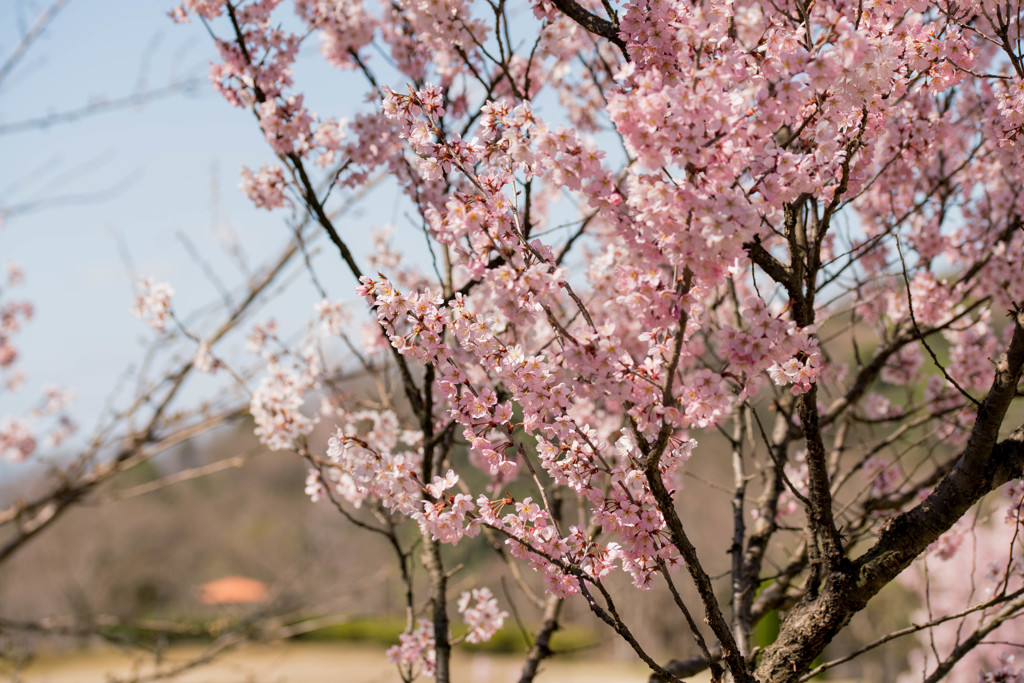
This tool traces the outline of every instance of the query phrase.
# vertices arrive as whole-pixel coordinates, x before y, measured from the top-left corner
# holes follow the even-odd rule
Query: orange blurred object
[[[201,603],[207,605],[244,604],[267,602],[269,595],[269,590],[267,584],[259,580],[242,576],[232,575],[201,585],[198,592],[198,598]]]

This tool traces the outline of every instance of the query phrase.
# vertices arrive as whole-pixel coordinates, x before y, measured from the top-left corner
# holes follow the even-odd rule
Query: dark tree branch
[[[665,520],[673,543],[682,557],[705,607],[705,619],[722,646],[723,656],[735,680],[745,683],[753,682],[744,659],[738,647],[717,599],[709,576],[703,568],[696,550],[686,534],[681,521],[675,510],[671,495],[666,489],[656,465],[652,468],[650,459],[645,469],[646,478],[651,491]]]
[[[980,407],[967,445],[954,466],[929,496],[916,507],[894,518],[883,528],[876,544],[850,565],[829,574],[818,596],[808,595],[790,611],[775,642],[766,650],[757,670],[758,678],[776,683],[796,681],[807,671],[812,661],[841,628],[936,539],[946,531],[989,491],[1024,473],[1024,424],[1003,442],[998,442],[998,433],[1010,404],[1016,395],[1024,361],[1024,310],[1018,307],[1012,314],[1014,332],[1006,352],[997,364],[991,389]]]
[[[627,61],[630,59],[626,48],[626,42],[621,38],[618,26],[607,20],[591,13],[573,0],[552,0],[552,4],[560,11],[589,32],[593,34],[608,40],[618,47]]]
[[[542,661],[554,654],[550,646],[551,637],[559,627],[559,616],[565,601],[558,596],[552,594],[547,596],[543,617],[542,626],[538,631],[524,663],[520,678],[518,683],[533,683]]]

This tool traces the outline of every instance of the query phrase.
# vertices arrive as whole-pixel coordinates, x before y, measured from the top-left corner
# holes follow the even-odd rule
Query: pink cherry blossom
[[[461,595],[458,601],[458,609],[469,629],[466,640],[471,643],[487,642],[501,628],[508,613],[500,610],[496,599],[488,588],[484,587],[465,592]]]
[[[171,318],[171,301],[174,291],[169,284],[156,282],[149,278],[145,278],[136,285],[137,293],[134,305],[132,310],[137,318],[145,320],[149,326],[158,331],[164,331]]]
[[[284,190],[286,186],[283,171],[280,167],[269,168],[264,166],[255,174],[246,167],[242,167],[240,187],[243,191],[257,207],[271,210],[285,205],[286,201]]]

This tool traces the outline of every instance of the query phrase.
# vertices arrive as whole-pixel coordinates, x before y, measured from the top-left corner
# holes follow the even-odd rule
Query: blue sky
[[[31,299],[37,315],[17,338],[29,382],[18,395],[0,394],[0,416],[27,412],[43,384],[55,383],[74,387],[78,396],[76,412],[87,429],[130,362],[141,357],[151,332],[129,312],[134,289],[124,253],[135,272],[170,282],[176,291],[175,309],[187,312],[218,298],[215,290],[177,235],[184,234],[228,286],[244,281],[242,272],[221,247],[228,228],[238,235],[253,267],[259,264],[287,242],[286,213],[257,211],[237,189],[240,165],[256,167],[272,158],[250,113],[229,106],[210,88],[205,74],[215,50],[201,24],[175,25],[166,15],[170,1],[70,0],[0,89],[0,211],[8,214],[0,233],[0,265],[12,260],[24,266],[27,283],[11,295]],[[3,126],[134,94],[192,78],[199,80],[196,89],[69,123],[4,134]],[[297,70],[327,96],[314,104],[325,115],[347,115],[366,107],[352,76],[317,64],[318,60],[301,60]],[[0,62],[5,61],[24,30],[48,3],[38,0],[0,1]],[[316,296],[304,278],[299,279],[266,314],[298,320],[311,314]],[[371,205],[390,208],[373,215],[356,213],[345,226],[358,251],[368,227],[402,218],[390,214],[399,203],[389,196]],[[353,281],[331,263],[324,266],[325,282],[334,298],[349,298]],[[316,50],[315,39],[305,49]]]

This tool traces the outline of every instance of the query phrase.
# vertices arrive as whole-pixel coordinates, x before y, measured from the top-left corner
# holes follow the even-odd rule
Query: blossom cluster
[[[22,415],[0,415],[0,461],[23,462],[36,453],[40,445],[53,448],[61,444],[76,431],[77,425],[68,412],[74,397],[74,391],[55,385],[44,385],[37,406]],[[14,338],[33,317],[35,309],[30,301],[8,299],[9,290],[24,284],[24,272],[20,265],[10,261],[5,267],[5,277],[0,286],[0,392],[19,393],[25,381],[25,374],[19,365],[20,355]]]
[[[435,637],[432,623],[425,619],[419,619],[414,630],[406,631],[399,635],[399,643],[389,648],[386,653],[389,661],[395,664],[412,679],[420,675],[430,677],[434,675],[436,664]]]
[[[391,412],[362,411],[345,415],[343,424],[329,440],[323,474],[324,484],[342,499],[359,508],[368,497],[380,501],[387,509],[410,516],[418,513],[423,495],[423,485],[420,480],[420,464],[422,457],[414,448],[421,438],[417,433],[400,430],[397,417]],[[407,448],[398,448],[404,443]]]
[[[494,634],[501,628],[508,613],[499,609],[498,603],[489,588],[483,587],[465,592],[460,596],[457,604],[458,610],[469,629],[466,638],[467,642],[478,643],[489,641]]]
[[[167,325],[172,320],[171,298],[175,292],[169,284],[155,281],[151,278],[145,278],[136,285],[137,292],[132,310],[136,317],[145,321],[152,328],[161,332],[165,330]]]
[[[994,669],[987,671],[980,671],[978,677],[978,683],[1024,683],[1024,669],[1013,667],[1013,661],[1014,657],[1011,655],[1003,655],[1000,659],[1000,666]]]
[[[316,416],[309,416],[302,412],[306,394],[319,385],[319,360],[315,353],[310,352],[297,359],[293,367],[288,367],[275,357],[271,357],[266,364],[266,373],[253,393],[250,404],[250,412],[255,420],[257,436],[273,451],[292,447],[299,438],[310,433],[317,421]]]
[[[399,635],[399,643],[387,650],[388,659],[399,667],[400,671],[411,679],[421,675],[429,677],[434,675],[436,664],[435,639],[433,625],[425,619],[420,619],[416,623],[415,627]],[[465,637],[466,641],[472,643],[486,642],[499,630],[508,614],[499,609],[497,601],[489,589],[480,588],[464,592],[458,600],[457,608],[469,629]]]
[[[39,405],[25,416],[16,416],[8,415],[0,418],[0,460],[11,462],[23,462],[36,453],[40,445],[50,448],[58,447],[77,431],[77,424],[71,416],[69,409],[74,399],[74,391],[53,385],[43,387],[43,399]],[[51,422],[50,426],[46,428],[40,426],[39,422]]]
[[[0,420],[0,458],[9,462],[19,462],[25,460],[35,452],[37,445],[36,439],[26,419],[7,416]]]
[[[12,389],[19,381],[12,375],[19,354],[12,338],[20,331],[22,325],[30,320],[34,313],[34,307],[30,301],[0,301],[0,369],[4,374],[8,388]],[[8,265],[7,280],[7,286],[16,286],[21,283],[23,275],[21,269],[13,263]],[[0,293],[5,293],[2,287]]]
[[[283,170],[279,167],[269,168],[265,166],[255,173],[244,167],[242,168],[240,186],[242,190],[257,207],[270,210],[283,206],[286,201],[284,191],[286,186]]]

